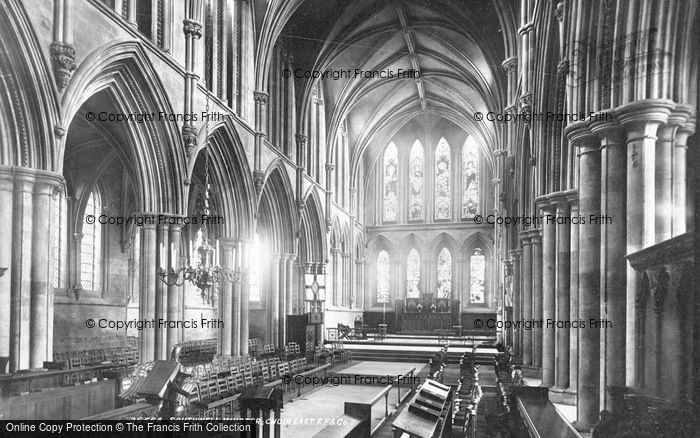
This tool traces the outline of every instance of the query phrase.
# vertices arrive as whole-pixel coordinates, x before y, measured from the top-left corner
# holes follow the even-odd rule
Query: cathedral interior
[[[165,418],[182,429],[177,417],[218,419],[242,436],[329,437],[692,437],[700,435],[700,325],[699,267],[700,139],[696,134],[700,17],[696,0],[1,0],[0,11],[0,429],[21,436],[35,420],[56,420],[69,427],[119,427],[125,419]]]

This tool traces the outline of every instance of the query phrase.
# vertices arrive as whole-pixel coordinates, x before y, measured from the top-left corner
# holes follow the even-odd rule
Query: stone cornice
[[[636,252],[625,256],[633,268],[638,271],[661,266],[667,264],[693,260],[694,246],[694,232],[688,232],[679,236],[672,238]]]

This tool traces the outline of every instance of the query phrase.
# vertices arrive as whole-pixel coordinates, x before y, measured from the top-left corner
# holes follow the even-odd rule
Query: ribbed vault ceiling
[[[500,62],[505,58],[498,17],[490,1],[436,0],[432,1],[324,0],[306,0],[295,12],[281,35],[292,45],[296,66],[306,70],[335,70],[392,71],[416,69],[421,73],[418,79],[353,78],[323,81],[327,122],[328,144],[332,145],[343,120],[347,121],[349,143],[352,148],[352,160],[355,167],[363,162],[370,163],[396,132],[413,121],[428,130],[445,119],[476,137],[478,142],[487,150],[493,150],[497,139],[494,123],[474,122],[473,112],[499,111],[504,105],[504,76]],[[297,88],[301,94],[300,101],[308,99],[314,84],[311,80],[301,80]]]

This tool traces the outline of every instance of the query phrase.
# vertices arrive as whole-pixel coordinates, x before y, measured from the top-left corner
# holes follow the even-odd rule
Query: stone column
[[[349,282],[350,278],[350,264],[349,262],[351,257],[351,253],[342,253],[341,255],[343,270],[342,268],[343,278],[341,279],[343,286],[343,294],[341,300],[341,305],[344,307],[350,307],[350,296],[349,294],[350,290],[350,286]]]
[[[297,256],[294,254],[290,254],[286,264],[287,273],[286,275],[287,281],[286,298],[287,302],[286,307],[286,311],[287,315],[298,314],[303,313],[294,310],[294,286],[295,282],[294,269],[295,263]]]
[[[543,317],[543,305],[542,272],[543,266],[542,237],[541,229],[537,229],[531,231],[532,251],[532,291],[533,307],[532,316],[537,321],[542,321]],[[542,352],[543,330],[539,325],[533,325],[533,336],[532,351],[533,366],[539,369],[542,365]]]
[[[277,253],[272,256],[271,275],[271,281],[267,299],[269,304],[270,314],[270,319],[269,323],[270,331],[269,335],[270,339],[270,343],[274,344],[276,348],[282,347],[279,343],[280,337],[279,325],[280,317],[279,313],[280,311],[280,265],[283,255],[278,253]]]
[[[287,263],[290,257],[290,254],[280,254],[279,266],[277,268],[279,272],[279,288],[277,293],[278,305],[278,341],[279,349],[286,345],[286,325],[287,303],[287,286],[289,282],[287,278]]]
[[[355,279],[355,288],[356,306],[360,309],[364,309],[366,300],[365,295],[364,287],[364,283],[365,261],[360,259],[356,259],[355,262],[356,267],[355,272],[356,272]]]
[[[160,327],[158,322],[167,318],[166,310],[167,287],[160,277],[157,273],[168,268],[168,253],[170,249],[168,241],[168,225],[159,224],[157,227],[156,242],[157,253],[156,256],[157,264],[150,267],[152,269],[157,266],[157,272],[155,276],[155,283],[154,287],[155,295],[155,312],[152,317],[155,319],[154,334],[154,356],[155,360],[160,360],[167,359],[167,355],[165,351],[166,345],[166,338],[167,332],[165,327]]]
[[[232,329],[234,322],[233,297],[235,296],[234,285],[223,281],[219,286],[220,291],[219,296],[219,313],[222,324],[218,331],[219,350],[219,354],[226,356],[233,355],[233,338],[234,334]],[[221,253],[220,258],[221,262],[221,266],[235,271],[235,253],[236,243],[233,239],[223,238],[219,240]]]
[[[522,299],[520,287],[521,277],[521,270],[520,266],[521,260],[521,250],[511,250],[512,270],[513,307],[513,319],[517,321],[523,319],[522,314]],[[513,354],[517,357],[522,355],[522,329],[514,330]]]
[[[338,267],[339,265],[338,258],[340,254],[340,250],[337,248],[332,248],[331,251],[332,275],[332,296],[326,299],[331,298],[331,302],[334,308],[340,306],[339,295],[340,283],[338,277]]]
[[[261,158],[264,139],[266,137],[267,127],[267,122],[266,117],[267,113],[266,108],[269,95],[263,91],[254,91],[255,113],[255,140],[254,163],[254,183],[258,194],[262,191],[264,180],[264,172],[262,169],[262,158]]]
[[[249,338],[249,282],[248,275],[242,275],[242,283],[240,286],[240,303],[239,307],[240,311],[240,327],[239,340],[240,356],[247,356],[249,352],[248,342]],[[248,242],[239,242],[239,262],[241,267],[246,265],[249,258],[249,250],[250,246]]]
[[[202,37],[202,26],[200,23],[201,18],[198,9],[194,8],[192,16],[187,16],[183,21],[183,32],[185,36],[185,72],[183,108],[184,115],[193,113],[193,104],[196,87],[196,82],[199,77],[196,71],[197,65],[197,41]],[[188,158],[195,152],[197,145],[197,130],[193,125],[191,120],[187,120],[183,122],[182,131],[183,141]],[[128,19],[134,26],[137,26],[135,0],[129,0]]]
[[[672,234],[674,237],[685,233],[687,228],[686,217],[686,204],[687,200],[686,189],[687,180],[686,175],[686,162],[687,138],[692,134],[694,127],[691,125],[687,125],[678,130],[673,149],[672,193],[673,200],[672,227]]]
[[[571,216],[570,203],[572,197],[577,195],[571,192],[559,192],[552,199],[556,206],[556,217],[558,221],[556,228],[556,279],[555,283],[556,297],[556,320],[561,321],[570,320],[570,245],[571,231],[570,220]],[[572,330],[566,329],[556,329],[556,361],[555,384],[554,392],[562,393],[569,385],[570,334]]]
[[[579,224],[576,222],[571,224],[570,245],[570,272],[569,281],[570,285],[569,294],[569,321],[578,321],[579,317],[579,310],[578,277],[579,268],[578,264],[579,258]],[[568,394],[576,394],[578,389],[578,363],[579,353],[578,348],[579,330],[571,330],[569,333],[569,349],[570,353],[569,362],[569,385],[565,392]],[[571,207],[571,218],[579,218],[578,201],[578,193],[574,190],[572,195],[576,199],[571,199],[570,203]]]
[[[672,204],[673,146],[675,136],[677,129],[677,125],[669,123],[664,125],[659,126],[655,154],[655,207],[657,212],[656,216],[655,239],[657,243],[669,239],[672,235],[672,217],[673,213]]]
[[[525,321],[532,320],[533,316],[532,285],[532,252],[531,237],[529,232],[521,232],[522,246],[522,265],[521,269],[522,277],[522,319]],[[532,330],[522,330],[522,351],[523,365],[528,366],[532,366]]]
[[[51,199],[58,186],[61,176],[47,172],[36,172],[33,190],[33,205],[31,270],[30,330],[30,367],[35,368],[41,368],[45,360],[52,360],[53,309],[53,288],[49,280],[49,276],[52,240],[50,236],[51,218]],[[15,220],[25,220],[19,217]]]
[[[128,17],[126,17],[128,21],[132,26],[137,27],[138,25],[136,19],[136,2],[139,0],[126,0],[124,1],[128,1],[127,16]]]
[[[555,206],[546,200],[541,206],[544,216],[542,227],[542,310],[543,327],[542,354],[542,387],[552,387],[555,383],[555,339],[556,327],[547,327],[547,321],[556,319],[556,295],[555,291],[556,273],[556,256],[557,251],[555,213]]]
[[[11,263],[9,272],[11,280],[10,317],[10,372],[30,368],[30,311],[31,296],[32,242],[33,193],[34,179],[33,172],[29,169],[21,169],[21,171],[3,166],[0,170],[14,180],[12,209],[14,218],[10,221],[12,234]]]
[[[577,417],[576,428],[580,430],[590,430],[597,423],[599,416],[600,348],[600,338],[599,331],[588,326],[589,321],[599,319],[600,313],[600,227],[588,223],[588,219],[592,215],[600,215],[600,153],[598,140],[586,129],[568,131],[570,142],[578,148],[580,174],[579,181],[579,198],[580,214],[587,220],[586,224],[579,227],[579,318],[586,323],[586,328],[579,331],[579,339],[578,390]]]
[[[226,328],[231,334],[231,356],[240,356],[242,346],[241,342],[242,324],[242,297],[243,289],[242,284],[245,280],[243,252],[244,245],[240,239],[235,242],[235,253],[234,268],[241,273],[240,281],[232,285],[233,294],[232,295],[232,310],[231,326]],[[247,338],[246,345],[247,347]]]
[[[151,320],[155,318],[156,308],[156,296],[155,292],[156,282],[160,280],[156,278],[157,232],[156,225],[152,223],[145,223],[141,228],[142,235],[141,236],[140,277],[141,283],[139,288],[140,292],[139,303],[139,319],[144,320]],[[155,330],[147,328],[139,332],[139,361],[142,362],[155,360]]]
[[[627,159],[626,244],[626,255],[655,244],[655,226],[656,220],[655,197],[655,155],[657,127],[666,122],[673,107],[672,103],[665,101],[648,100],[629,103],[618,108],[620,124],[626,129]],[[638,378],[636,371],[637,356],[636,343],[637,320],[636,297],[638,286],[638,275],[628,262],[626,272],[626,371],[626,386],[636,386]]]
[[[180,299],[184,288],[173,285],[167,287],[167,320],[174,321],[180,320],[181,316]],[[170,266],[165,268],[178,269],[178,260],[180,259],[181,237],[181,225],[170,225],[169,231],[170,251]],[[174,327],[167,327],[166,354],[166,359],[168,359],[174,347],[180,340],[178,328]]]
[[[611,321],[612,327],[601,330],[601,359],[604,363],[600,382],[601,408],[616,413],[620,413],[620,406],[613,406],[607,386],[625,386],[625,356],[626,268],[625,252],[626,248],[626,149],[623,139],[623,132],[619,127],[607,124],[592,127],[593,132],[597,134],[601,141],[601,214],[607,218],[599,224],[591,223],[584,227],[600,227],[601,236],[600,261],[601,276],[600,281],[600,300],[601,318]]]
[[[0,223],[5,224],[5,226],[0,227],[0,242],[4,242],[0,247],[0,270],[5,269],[4,273],[0,272],[0,356],[6,357],[10,357],[10,352],[12,309],[12,280],[13,276],[10,268],[12,264],[13,258],[12,244],[13,240],[13,228],[15,225],[13,218],[14,209],[13,200],[13,185],[12,174],[7,172],[8,168],[0,167],[0,203],[3,207],[0,210]],[[6,370],[0,369],[0,374]]]

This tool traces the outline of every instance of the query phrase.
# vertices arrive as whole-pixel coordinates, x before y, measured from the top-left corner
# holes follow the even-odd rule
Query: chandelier
[[[210,243],[207,225],[208,220],[202,220],[201,235],[201,242],[196,250],[198,257],[198,264],[194,267],[190,265],[176,269],[172,267],[167,270],[161,269],[159,273],[163,282],[169,286],[181,286],[188,282],[200,290],[202,300],[212,305],[218,285],[222,283],[240,283],[242,275],[241,271],[227,268],[218,264],[217,250]],[[205,137],[203,149],[205,161],[204,178],[204,198],[202,206],[195,211],[195,215],[200,215],[204,218],[210,217],[212,213],[212,205],[209,178],[209,155],[208,151],[209,141],[209,116],[205,122]],[[206,113],[209,114],[209,95],[207,92],[206,103]]]

